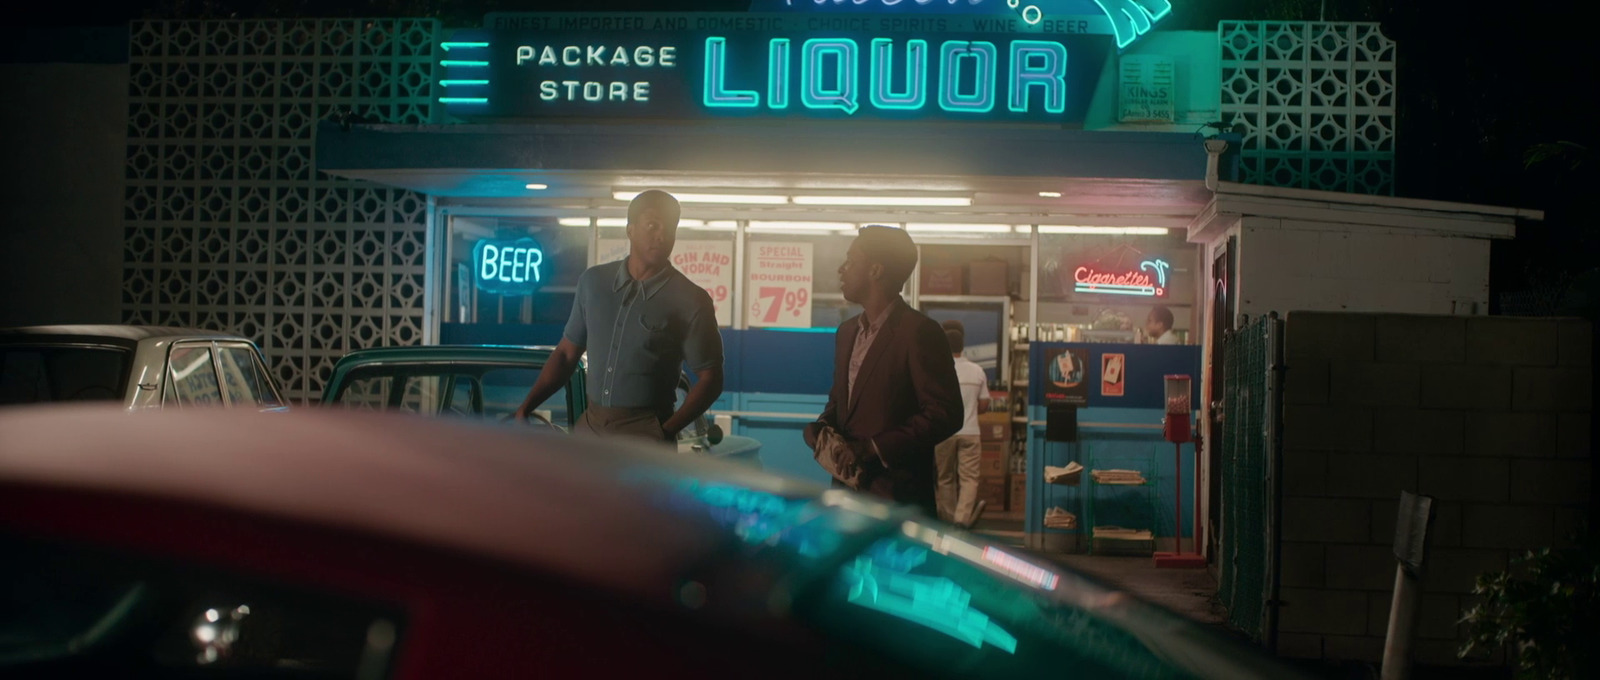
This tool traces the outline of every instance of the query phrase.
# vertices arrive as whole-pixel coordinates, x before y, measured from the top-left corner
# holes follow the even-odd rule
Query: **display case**
[[[1192,485],[1193,468],[1175,462],[1164,425],[1168,403],[1189,409],[1198,399],[1194,394],[1168,394],[1167,375],[1196,373],[1200,358],[1199,347],[1127,344],[1032,342],[1013,364],[1025,375],[1023,419],[1016,429],[1024,439],[1024,535],[1028,547],[1048,552],[1087,552],[1149,555],[1193,524],[1187,508],[1176,519],[1171,513],[1177,502],[1172,493],[1181,484]],[[1185,383],[1175,389],[1194,391],[1194,385]],[[1025,347],[1019,339],[1013,348]]]

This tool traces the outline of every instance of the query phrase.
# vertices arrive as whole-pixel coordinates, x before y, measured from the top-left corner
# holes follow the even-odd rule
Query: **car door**
[[[169,349],[161,400],[163,408],[216,407],[226,405],[217,371],[210,341],[186,341],[174,343]]]
[[[222,392],[229,406],[251,408],[266,411],[281,411],[287,410],[255,347],[245,342],[219,341],[212,345],[222,386]]]
[[[162,392],[162,407],[167,408],[212,407],[217,406],[251,408],[266,411],[286,411],[284,403],[254,346],[246,342],[234,341],[181,341],[173,344],[169,350]]]

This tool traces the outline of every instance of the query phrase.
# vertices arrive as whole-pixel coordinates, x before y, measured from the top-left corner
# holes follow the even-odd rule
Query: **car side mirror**
[[[724,433],[720,426],[712,423],[706,433],[708,443],[713,446],[718,444],[724,439]]]

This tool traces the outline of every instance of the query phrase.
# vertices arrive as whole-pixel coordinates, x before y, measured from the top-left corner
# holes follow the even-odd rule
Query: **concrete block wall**
[[[1402,489],[1435,497],[1436,509],[1416,647],[1419,663],[1452,665],[1464,630],[1456,623],[1472,602],[1471,587],[1480,572],[1506,568],[1511,557],[1529,549],[1561,544],[1587,511],[1591,496],[1591,327],[1583,320],[1292,312],[1286,320],[1282,484],[1280,653],[1291,657],[1378,661],[1382,654],[1395,571],[1391,550],[1399,493]]]

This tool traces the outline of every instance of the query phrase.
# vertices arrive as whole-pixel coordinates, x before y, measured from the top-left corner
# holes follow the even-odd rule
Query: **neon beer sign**
[[[476,288],[487,293],[503,295],[523,295],[531,293],[539,287],[545,277],[543,249],[531,237],[514,240],[500,240],[486,239],[478,241],[474,246],[472,258]]]
[[[1167,275],[1170,265],[1162,259],[1142,261],[1137,269],[1118,271],[1100,269],[1094,265],[1079,266],[1074,272],[1074,292],[1083,293],[1112,294],[1163,298],[1167,296]]]

